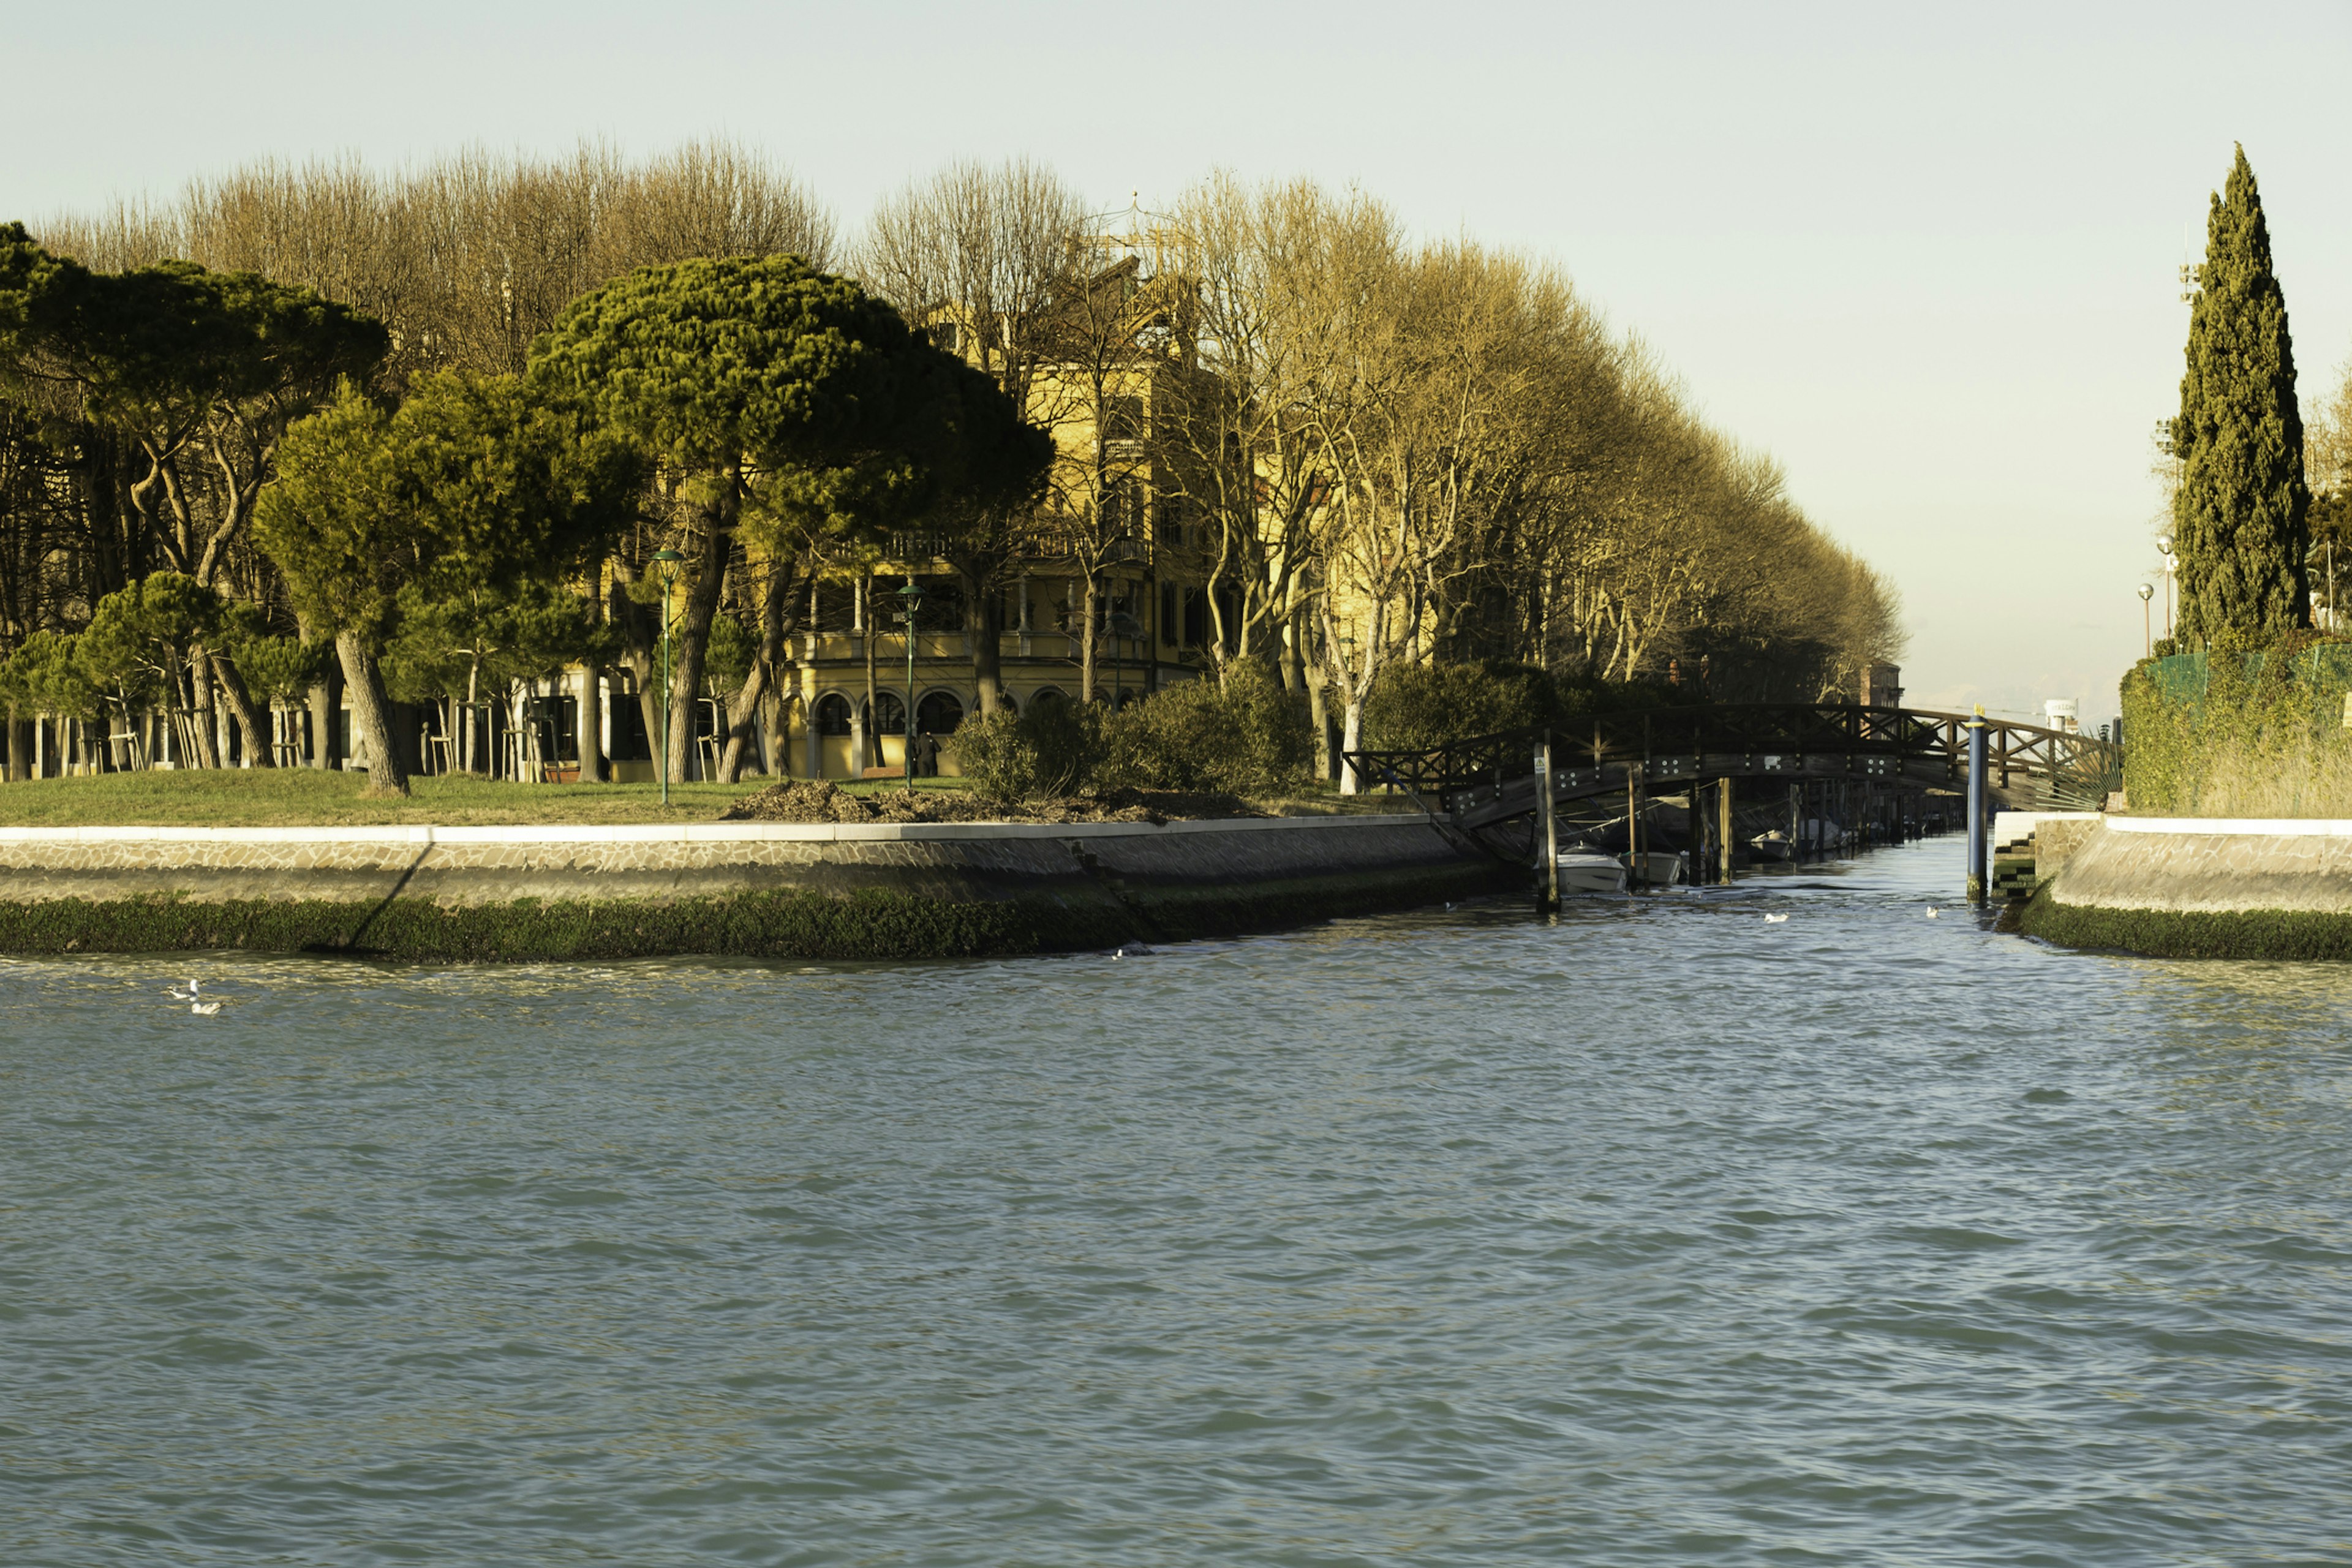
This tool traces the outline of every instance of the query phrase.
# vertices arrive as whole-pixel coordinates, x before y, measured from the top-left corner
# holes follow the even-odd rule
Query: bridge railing
[[[1342,754],[1364,785],[1392,784],[1425,797],[1442,797],[1453,790],[1503,784],[1532,774],[1535,746],[1549,733],[1558,768],[1655,763],[1663,758],[1694,767],[1701,758],[1730,755],[1820,755],[1938,761],[1953,779],[1964,776],[1970,715],[1846,703],[1695,706],[1576,717],[1550,728],[1498,732],[1426,749],[1361,749]],[[1989,764],[2003,784],[2018,771],[2087,795],[2120,775],[2121,748],[2095,737],[1986,718]]]

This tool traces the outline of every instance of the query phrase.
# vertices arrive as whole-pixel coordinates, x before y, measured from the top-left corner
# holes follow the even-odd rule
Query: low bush
[[[2352,731],[2345,718],[2352,693],[2352,645],[2301,632],[2257,652],[2221,651],[2156,657],[2140,662],[2122,681],[2126,788],[2133,811],[2145,815],[2263,817],[2330,817],[2352,815]]]
[[[1113,714],[1105,707],[1063,701],[1034,704],[1017,716],[1007,713],[967,722],[954,737],[958,764],[975,788],[992,798],[1013,801],[1129,789],[1250,795],[1283,793],[1301,786],[1311,769],[1312,738],[1303,697],[1284,690],[1272,673],[1257,665],[1239,665],[1222,682],[1205,679],[1169,687]]]
[[[975,789],[992,799],[1014,801],[1057,797],[1087,792],[1100,765],[1103,745],[1102,710],[1066,701],[1036,702],[1017,716],[1007,709],[989,717],[969,720],[956,731],[953,742],[958,766]]]
[[[1239,663],[1229,668],[1223,682],[1204,679],[1165,689],[1108,719],[1104,725],[1104,763],[1097,775],[1100,787],[1263,795],[1301,788],[1312,767],[1312,733],[1303,695],[1286,691],[1273,674],[1257,663]]]
[[[1559,698],[1549,674],[1529,667],[1495,663],[1460,664],[1424,663],[1392,668],[1380,677],[1365,701],[1362,724],[1363,744],[1370,749],[1403,750],[1433,748],[1472,738],[1544,724],[1557,716]]]
[[[1647,681],[1605,681],[1585,676],[1556,679],[1539,668],[1496,661],[1461,664],[1426,663],[1393,667],[1380,677],[1364,704],[1363,745],[1373,750],[1430,749],[1483,736],[1570,722],[1581,716],[1662,708],[1700,700],[1696,691]]]

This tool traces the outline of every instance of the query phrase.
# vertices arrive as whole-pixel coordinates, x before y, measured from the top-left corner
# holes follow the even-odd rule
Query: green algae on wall
[[[1109,897],[951,900],[876,888],[838,894],[799,889],[659,900],[541,900],[455,906],[401,897],[373,903],[312,900],[202,900],[173,896],[0,902],[0,952],[26,954],[222,951],[336,953],[384,959],[447,962],[599,961],[678,954],[835,960],[897,960],[983,957],[1116,946],[1126,942],[1213,937],[1279,929],[1491,891],[1524,879],[1485,865],[1276,880],[1215,889],[1145,889]]]
[[[2067,947],[2112,950],[2166,959],[2352,960],[2352,914],[2318,910],[2189,911],[2120,909],[2059,903],[2045,886],[2016,916],[2014,929],[2027,935]]]

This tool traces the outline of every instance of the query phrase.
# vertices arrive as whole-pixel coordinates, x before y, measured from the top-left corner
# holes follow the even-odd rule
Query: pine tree
[[[2224,191],[2210,199],[2207,257],[2198,277],[2173,445],[2184,467],[2175,502],[2175,535],[2184,589],[2179,629],[2186,646],[2257,647],[2309,622],[2305,566],[2308,497],[2289,326],[2255,177],[2241,145]]]

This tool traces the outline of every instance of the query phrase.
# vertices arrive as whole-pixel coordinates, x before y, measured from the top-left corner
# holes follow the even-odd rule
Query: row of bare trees
[[[1058,437],[1057,512],[1087,578],[1139,521],[1113,500],[1121,485],[1136,485],[1156,510],[1152,558],[1214,584],[1213,658],[1277,659],[1290,683],[1335,704],[1351,743],[1367,694],[1387,667],[1426,658],[1512,659],[1618,681],[1685,664],[1727,696],[1807,698],[1853,687],[1858,665],[1899,655],[1903,637],[1892,588],[1803,517],[1773,464],[1706,426],[1642,346],[1610,332],[1554,266],[1464,240],[1413,244],[1392,211],[1367,194],[1300,181],[1253,186],[1220,174],[1192,189],[1169,214],[1096,217],[1049,170],[957,164],[884,202],[859,254],[870,278],[918,319],[947,324]]]
[[[37,225],[43,246],[109,272],[178,258],[310,289],[383,321],[392,348],[374,377],[386,395],[442,367],[509,374],[573,299],[635,268],[697,256],[793,253],[854,274],[997,381],[1055,440],[1057,458],[1043,508],[1024,518],[943,500],[928,532],[961,578],[982,710],[1002,700],[996,629],[1014,575],[1056,572],[1071,581],[1082,686],[1091,698],[1098,639],[1139,574],[1206,585],[1208,661],[1269,660],[1352,741],[1367,694],[1387,668],[1416,659],[1509,659],[1591,679],[1658,676],[1677,664],[1728,697],[1807,697],[1850,687],[1855,665],[1896,655],[1903,640],[1892,590],[1802,516],[1771,462],[1707,426],[1643,346],[1612,331],[1550,263],[1463,239],[1416,243],[1387,205],[1358,190],[1211,175],[1164,212],[1101,215],[1054,171],[1034,163],[951,165],[883,199],[863,233],[845,243],[824,205],[768,159],[719,142],[638,163],[593,143],[557,160],[470,153],[392,174],[353,163],[255,165],[193,185],[179,198]],[[0,628],[11,637],[86,618],[97,599],[205,541],[207,582],[275,611],[284,600],[244,532],[252,478],[201,429],[160,465],[90,424],[79,444],[16,430],[24,412],[0,404]],[[691,511],[657,486],[610,572],[603,612],[642,692],[653,687],[644,561],[665,545],[694,557]],[[736,559],[729,599],[772,658],[777,595],[751,580],[866,570],[878,545],[801,563]],[[133,495],[168,487],[176,521],[162,530]]]

